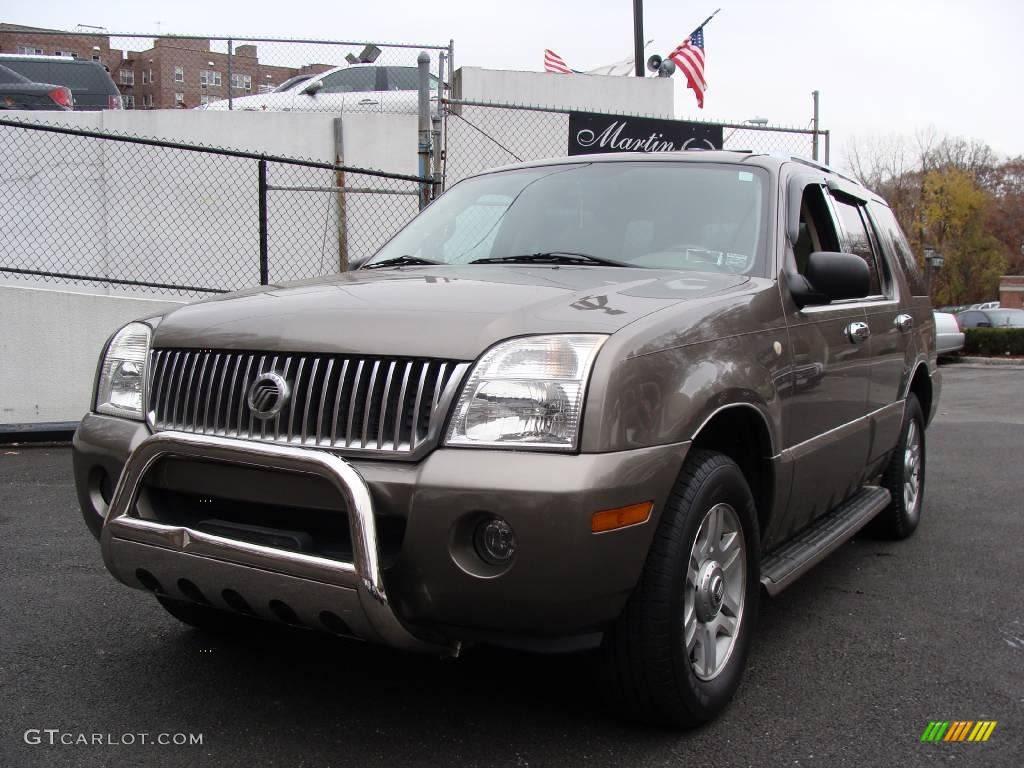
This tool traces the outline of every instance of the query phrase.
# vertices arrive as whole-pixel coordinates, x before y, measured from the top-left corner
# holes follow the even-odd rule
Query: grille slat
[[[405,422],[407,413],[405,403],[408,384],[410,373],[413,367],[413,361],[408,361],[405,366],[398,401],[398,412],[396,416],[393,437],[393,450],[399,451],[401,443],[401,429]],[[410,447],[412,442],[410,438]]]
[[[162,350],[154,350],[151,360],[152,389],[151,422],[155,430],[177,430],[300,445],[308,445],[392,455],[410,454],[437,437],[443,414],[468,367],[468,363],[393,357],[362,357],[320,354],[241,353],[213,350]],[[273,371],[286,380],[290,391],[290,399],[273,419],[258,419],[248,404],[248,393],[258,376]]]

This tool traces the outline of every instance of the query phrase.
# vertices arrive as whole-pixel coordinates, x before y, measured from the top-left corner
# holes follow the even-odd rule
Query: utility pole
[[[644,77],[644,54],[643,19],[643,0],[633,0],[634,42],[634,54],[635,76],[640,77]]]

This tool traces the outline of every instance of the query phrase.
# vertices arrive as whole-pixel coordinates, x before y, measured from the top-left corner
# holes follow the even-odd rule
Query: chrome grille
[[[419,453],[436,443],[445,415],[469,364],[432,359],[169,349],[156,349],[150,354],[149,423],[157,431],[170,430],[290,444],[405,456]],[[287,381],[291,394],[283,409],[272,419],[262,420],[250,410],[247,393],[257,377],[266,372],[275,372]]]

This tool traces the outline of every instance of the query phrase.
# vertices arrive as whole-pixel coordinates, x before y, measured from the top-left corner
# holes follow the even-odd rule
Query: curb
[[[977,368],[1000,368],[1014,370],[1024,370],[1024,361],[1018,358],[976,357],[961,357],[951,360],[942,366],[946,368],[966,367]]]

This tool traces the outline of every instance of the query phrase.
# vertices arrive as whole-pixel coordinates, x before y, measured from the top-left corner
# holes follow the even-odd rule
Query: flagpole
[[[721,10],[721,7],[715,11],[706,19],[695,29],[691,33],[690,37],[698,32],[712,20]]]
[[[635,76],[640,77],[644,77],[644,54],[643,31],[643,0],[633,0],[634,42],[634,54]]]

